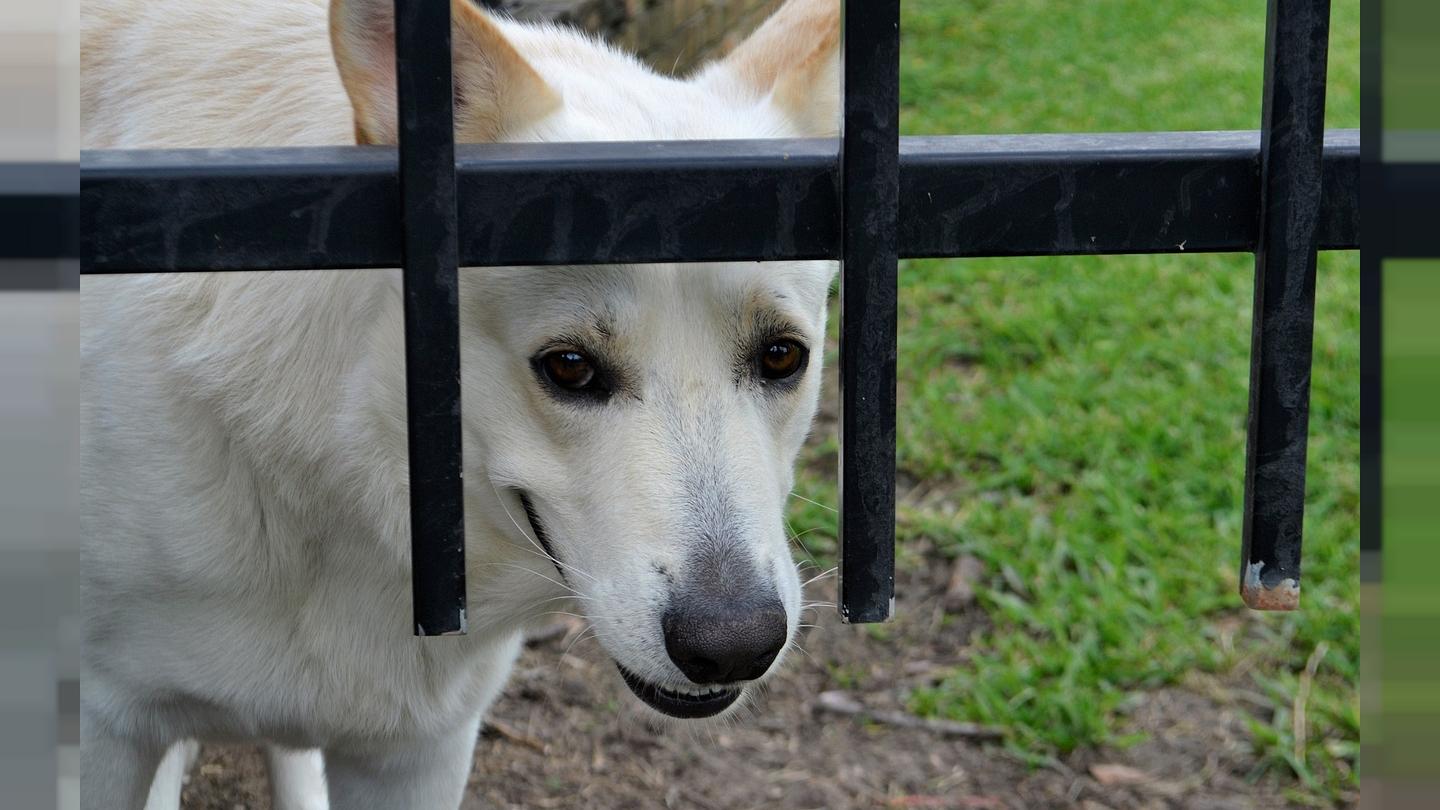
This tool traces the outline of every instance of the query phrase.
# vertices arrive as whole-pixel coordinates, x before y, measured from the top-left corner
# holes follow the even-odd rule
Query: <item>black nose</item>
[[[714,598],[702,599],[679,599],[663,616],[662,625],[667,653],[676,666],[694,683],[713,684],[757,679],[764,674],[784,646],[787,636],[787,617],[778,597],[754,601]]]

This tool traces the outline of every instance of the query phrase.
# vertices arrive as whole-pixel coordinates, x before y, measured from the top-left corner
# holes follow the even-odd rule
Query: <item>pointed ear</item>
[[[560,96],[511,44],[499,26],[469,0],[451,0],[455,109],[457,141],[491,141],[549,114],[560,106]],[[394,0],[331,0],[329,24],[332,48],[342,81],[354,109],[356,141],[361,144],[395,144],[397,136]]]
[[[840,0],[788,0],[716,67],[728,71],[744,90],[757,98],[771,95],[774,101],[808,136],[837,136],[839,127],[840,90],[839,86]]]

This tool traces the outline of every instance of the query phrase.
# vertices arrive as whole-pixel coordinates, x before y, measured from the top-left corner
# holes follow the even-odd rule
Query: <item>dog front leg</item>
[[[181,794],[185,777],[198,757],[199,745],[195,740],[185,740],[171,746],[161,761],[151,782],[148,799],[145,805],[145,810],[181,810]]]
[[[453,810],[459,806],[472,764],[481,717],[477,716],[445,736],[427,741],[358,750],[348,748],[326,749],[324,753],[324,769],[329,792],[331,810],[394,810],[399,807],[432,810]]]
[[[272,806],[273,810],[325,810],[329,807],[321,750],[292,750],[269,744],[266,748],[266,757],[271,786]]]

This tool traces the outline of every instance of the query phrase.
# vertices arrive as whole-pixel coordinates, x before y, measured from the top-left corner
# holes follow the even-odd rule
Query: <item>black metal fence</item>
[[[82,155],[78,248],[84,274],[404,266],[416,634],[464,633],[465,605],[460,455],[457,266],[752,260],[837,259],[841,262],[841,614],[849,622],[883,621],[893,610],[897,258],[1254,251],[1256,263],[1252,372],[1240,586],[1245,603],[1260,609],[1292,609],[1298,601],[1317,249],[1359,248],[1359,133],[1322,130],[1330,0],[1269,0],[1263,116],[1260,131],[902,138],[898,136],[899,0],[850,0],[844,4],[843,134],[838,152],[833,141],[752,141],[607,144],[453,144],[448,2],[396,0],[400,146],[204,151],[97,151]]]

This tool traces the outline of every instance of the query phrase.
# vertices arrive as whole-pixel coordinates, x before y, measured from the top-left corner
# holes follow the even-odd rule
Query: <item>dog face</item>
[[[809,428],[817,400],[829,269],[800,263],[780,266],[660,266],[477,271],[467,279],[467,307],[465,347],[478,346],[485,362],[466,363],[467,425],[480,434],[488,479],[499,493],[514,493],[510,506],[529,567],[571,590],[630,685],[651,705],[673,716],[702,716],[726,709],[739,695],[739,686],[768,672],[795,630],[801,594],[781,515],[792,483],[792,464]]]
[[[665,715],[705,718],[735,704],[746,686],[774,669],[797,628],[801,588],[788,548],[783,512],[792,483],[792,468],[817,406],[827,298],[833,262],[483,269],[462,271],[462,343],[468,498],[495,506],[512,520],[492,528],[510,542],[514,559],[471,562],[478,582],[496,578],[495,566],[520,577],[536,613],[555,609],[557,595],[573,595],[636,696]],[[726,59],[685,81],[658,76],[634,60],[576,34],[493,20],[464,0],[453,2],[457,134],[461,141],[594,141],[835,136],[838,117],[838,1],[792,0]],[[394,143],[395,115],[390,0],[338,0],[332,6],[331,37],[362,143]]]

